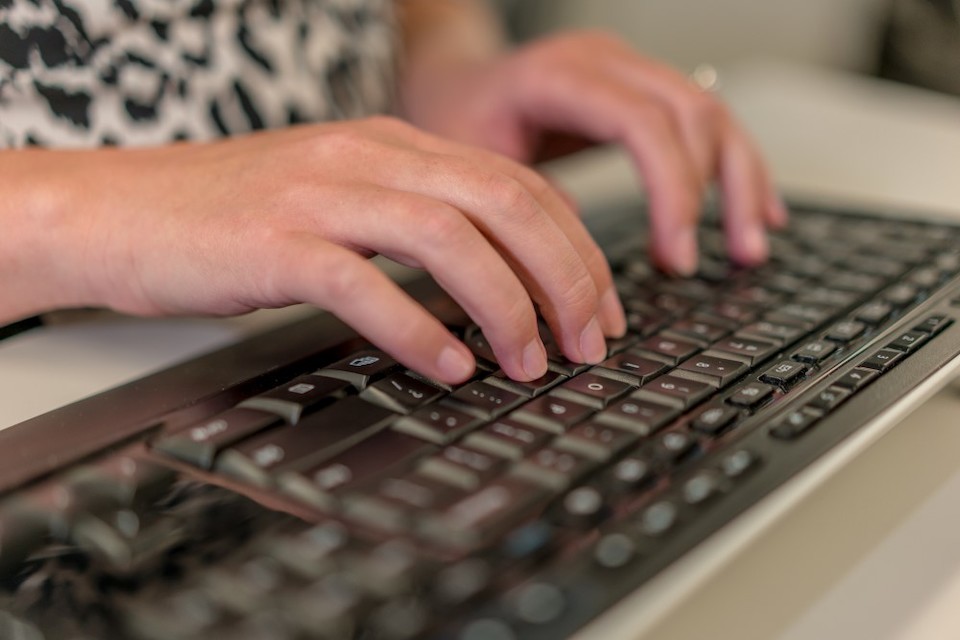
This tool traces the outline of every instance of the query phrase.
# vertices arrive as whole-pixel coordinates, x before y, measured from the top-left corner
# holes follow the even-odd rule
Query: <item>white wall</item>
[[[639,50],[667,61],[686,71],[705,61],[719,65],[747,57],[777,57],[860,71],[873,71],[878,52],[880,29],[888,0],[516,0],[515,7],[534,19],[534,30],[540,32],[576,26],[609,28],[629,39]]]

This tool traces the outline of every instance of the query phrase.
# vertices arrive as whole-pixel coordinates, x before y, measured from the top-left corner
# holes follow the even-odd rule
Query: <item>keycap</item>
[[[500,416],[524,401],[525,397],[513,392],[482,382],[473,382],[459,389],[448,397],[448,401],[455,403],[456,407],[483,419],[490,419]]]
[[[422,380],[403,373],[394,373],[383,379],[374,383],[361,392],[360,397],[369,402],[380,405],[389,410],[399,413],[409,413],[420,407],[429,404],[444,394],[442,390]]]
[[[470,494],[441,511],[426,515],[421,522],[419,529],[423,535],[439,545],[461,548],[475,547],[491,541],[495,535],[511,528],[528,516],[534,504],[545,501],[551,493],[541,485],[521,477],[510,475],[498,479],[474,493]]]
[[[661,360],[667,364],[674,365],[700,351],[701,347],[693,342],[667,337],[652,337],[641,342],[635,347],[636,351],[643,353],[654,359]]]
[[[553,446],[559,448],[593,458],[599,461],[605,461],[617,455],[640,438],[635,432],[604,425],[591,423],[584,423],[574,427],[565,434],[557,438]]]
[[[724,337],[730,332],[728,328],[722,325],[707,320],[687,319],[682,319],[670,325],[669,331],[682,337],[686,337],[708,343],[714,342]]]
[[[811,428],[821,417],[821,412],[806,407],[801,409],[792,411],[783,418],[769,430],[770,435],[778,439],[785,440],[791,440],[801,435]]]
[[[680,409],[675,406],[667,405],[663,401],[657,402],[630,397],[615,403],[594,417],[597,422],[630,430],[641,436],[648,436],[671,421],[680,414]]]
[[[568,605],[566,596],[557,586],[550,583],[539,581],[534,581],[515,588],[505,595],[506,605],[519,620],[530,625],[546,625],[563,615]]]
[[[346,512],[351,517],[358,518],[376,525],[386,523],[382,518],[385,514],[389,515],[389,519],[403,523],[411,513],[441,510],[468,495],[467,491],[419,474],[409,474],[399,477],[384,479],[370,493],[356,494],[345,498]]]
[[[419,465],[417,472],[437,480],[465,490],[474,490],[482,484],[500,473],[506,466],[507,460],[464,445],[449,445],[435,455],[428,458]]]
[[[694,356],[680,364],[678,368],[673,371],[672,375],[702,382],[718,388],[728,385],[747,371],[747,366],[738,361],[702,354]]]
[[[343,359],[316,371],[314,374],[343,380],[353,385],[358,391],[364,389],[373,381],[400,368],[400,365],[392,358],[381,351],[369,349],[357,352]]]
[[[512,419],[558,433],[562,433],[574,425],[586,419],[593,413],[594,409],[583,404],[548,394],[534,399],[509,415]]]
[[[750,470],[759,464],[759,457],[748,449],[739,449],[722,457],[720,464],[720,469],[727,478],[734,479],[741,477]]]
[[[633,490],[640,487],[650,485],[655,475],[653,462],[642,454],[632,454],[620,460],[606,473],[605,480],[613,489],[621,491]]]
[[[519,382],[511,379],[501,370],[488,377],[483,381],[489,384],[500,387],[512,392],[529,397],[540,395],[568,378],[566,376],[553,370],[548,370],[544,375],[537,379],[525,382]]]
[[[623,533],[615,532],[604,535],[593,548],[593,558],[596,564],[607,569],[617,569],[627,566],[637,557],[637,546],[631,537]]]
[[[875,370],[860,368],[855,368],[836,381],[837,386],[849,389],[855,391],[860,389],[868,384],[878,376],[879,372]]]
[[[927,338],[927,334],[919,331],[908,331],[901,334],[886,346],[890,348],[908,353],[915,351]]]
[[[344,399],[317,413],[309,415],[296,425],[280,427],[246,440],[220,454],[214,462],[214,470],[262,486],[271,484],[268,474],[278,471],[307,469],[343,451],[384,428],[396,417],[395,413],[354,396]]]
[[[676,523],[678,515],[678,511],[675,505],[671,502],[667,500],[662,500],[653,503],[642,512],[638,523],[640,530],[647,535],[653,537],[659,537],[674,527]]]
[[[737,336],[733,336],[719,341],[713,344],[705,355],[735,359],[752,366],[777,352],[781,348],[778,343]]]
[[[238,408],[256,409],[277,414],[291,424],[296,424],[303,415],[329,405],[342,396],[350,384],[344,381],[320,376],[307,375],[299,377],[270,391],[245,400],[238,404]]]
[[[899,283],[892,286],[882,294],[884,301],[896,307],[903,307],[909,305],[919,296],[920,292],[916,286],[908,283]]]
[[[556,491],[561,491],[576,482],[588,472],[595,468],[597,464],[594,460],[585,456],[556,448],[548,446],[532,454],[519,463],[510,473]]]
[[[836,323],[828,329],[825,335],[828,340],[832,340],[841,343],[849,342],[861,336],[866,331],[866,324],[855,320],[845,320]]]
[[[893,309],[891,305],[882,301],[875,301],[866,304],[857,310],[854,314],[856,319],[870,325],[879,325],[892,315]]]
[[[501,419],[470,435],[463,441],[472,447],[495,455],[513,460],[518,460],[543,446],[554,437],[554,433],[509,419]]]
[[[482,421],[478,418],[451,407],[439,404],[434,404],[418,409],[408,416],[400,417],[393,425],[393,429],[441,445],[449,443],[478,426]]]
[[[202,423],[179,432],[159,436],[152,444],[152,448],[170,456],[205,469],[211,468],[215,456],[221,451],[247,437],[283,423],[282,418],[274,413],[251,409],[231,409]]]
[[[657,456],[663,460],[670,463],[675,463],[686,457],[689,454],[697,447],[697,440],[692,435],[685,431],[677,430],[671,430],[663,433],[657,436],[654,446]]]
[[[581,486],[570,491],[563,497],[558,518],[564,526],[576,528],[590,528],[603,518],[606,508],[604,497],[597,488],[590,486]]]
[[[836,314],[837,308],[822,305],[812,304],[791,303],[777,308],[776,311],[770,312],[763,316],[764,320],[785,324],[795,323],[799,326],[810,327],[820,324]]]
[[[471,350],[478,360],[478,366],[491,371],[497,369],[496,365],[497,361],[493,349],[482,333],[479,328],[474,326],[468,330],[464,342],[469,349]]]
[[[939,282],[941,275],[940,270],[935,267],[920,268],[910,273],[907,277],[908,282],[914,284],[922,289],[928,290],[934,288]]]
[[[730,301],[721,301],[706,307],[706,313],[715,315],[715,316],[732,321],[740,325],[748,323],[752,321],[756,318],[759,306],[740,302]]]
[[[779,344],[783,344],[792,342],[804,334],[804,329],[796,326],[781,323],[762,320],[748,325],[737,332],[737,336],[777,342]]]
[[[752,408],[759,405],[771,397],[777,387],[757,382],[749,382],[740,386],[728,397],[726,401],[737,406]]]
[[[931,335],[935,335],[951,324],[952,324],[953,320],[945,316],[939,315],[933,315],[926,318],[921,322],[914,326],[914,330],[920,331]]]
[[[876,352],[860,363],[860,366],[865,368],[874,369],[882,373],[888,370],[897,364],[906,355],[904,352],[885,348]]]
[[[720,489],[720,484],[718,478],[712,473],[708,471],[700,471],[683,483],[682,490],[683,500],[688,504],[693,506],[701,504],[707,501],[719,493]]]
[[[504,560],[511,564],[527,561],[534,561],[544,556],[550,549],[556,537],[556,529],[551,523],[544,519],[539,519],[522,525],[505,536],[496,553]]]
[[[597,375],[623,381],[634,386],[639,386],[651,380],[667,369],[667,365],[659,361],[646,358],[630,351],[612,356],[591,371]]]
[[[601,409],[614,399],[630,391],[632,387],[627,383],[599,376],[589,372],[585,372],[565,382],[551,392],[551,396],[567,399],[597,409]]]
[[[634,393],[632,396],[641,399],[646,399],[665,404],[672,404],[680,408],[689,408],[714,392],[714,388],[709,385],[667,374],[660,377],[649,383]]]
[[[330,505],[326,495],[332,492],[340,492],[389,474],[398,472],[410,467],[414,462],[436,451],[436,447],[420,439],[389,429],[384,429],[317,466],[302,472],[283,474],[277,482],[286,493],[301,497],[323,508]]]
[[[832,386],[820,391],[810,400],[809,405],[825,413],[838,406],[843,402],[851,395],[852,391],[840,386]]]
[[[486,589],[495,576],[489,562],[483,559],[472,557],[443,568],[437,573],[431,586],[436,599],[444,605],[458,605],[478,595]]]
[[[824,360],[837,350],[837,346],[833,343],[821,340],[815,340],[803,344],[798,350],[793,353],[792,358],[798,361],[813,364],[818,364]]]
[[[767,383],[779,386],[788,386],[802,379],[808,369],[805,365],[792,361],[784,360],[769,368],[760,376],[760,380]]]
[[[716,435],[723,431],[735,422],[739,418],[740,413],[737,409],[717,404],[718,405],[709,405],[699,410],[694,416],[690,424],[691,428],[701,433],[712,435]]]

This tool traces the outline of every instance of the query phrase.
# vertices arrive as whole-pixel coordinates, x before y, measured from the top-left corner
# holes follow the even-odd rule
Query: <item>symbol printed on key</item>
[[[793,369],[793,365],[785,363],[778,366],[775,371],[782,374],[789,373]]]
[[[348,366],[355,367],[364,367],[372,365],[380,361],[380,357],[370,356],[363,356],[365,357],[356,358],[349,362]]]
[[[720,409],[710,409],[702,414],[702,420],[709,422],[717,422],[722,416],[724,412]]]
[[[253,462],[258,466],[263,468],[271,466],[283,460],[285,453],[282,448],[274,444],[268,444],[256,450],[253,454]]]
[[[640,412],[639,406],[633,403],[626,403],[622,405],[621,409],[623,413],[632,415],[636,414]]]
[[[760,394],[760,390],[755,387],[748,387],[741,390],[741,394],[748,397],[754,397]]]
[[[603,385],[599,383],[594,382],[589,384],[588,383],[587,388],[593,391],[601,391],[605,388],[604,387]]]
[[[312,391],[316,386],[311,384],[305,383],[299,383],[288,388],[289,392],[302,395]]]
[[[554,403],[549,404],[549,409],[553,415],[562,415],[567,412],[567,408],[561,405]]]

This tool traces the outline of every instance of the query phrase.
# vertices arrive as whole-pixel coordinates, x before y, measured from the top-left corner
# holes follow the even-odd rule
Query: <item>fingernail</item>
[[[759,225],[750,225],[744,230],[743,241],[743,245],[748,258],[751,262],[760,263],[767,260],[769,249],[768,240],[764,228]]]
[[[620,337],[626,332],[626,320],[624,311],[615,288],[611,287],[601,298],[598,315],[603,330],[606,335],[612,337]]]
[[[444,346],[438,358],[437,363],[445,381],[451,381],[460,382],[470,377],[474,370],[474,362],[472,357],[467,351],[465,347],[451,346]]]
[[[697,235],[696,227],[684,227],[677,232],[674,243],[672,264],[674,269],[678,275],[689,277],[696,273],[698,260]]]
[[[580,348],[582,357],[584,361],[590,364],[596,364],[604,360],[607,354],[607,350],[605,338],[596,317],[594,316],[583,331],[580,337]]]
[[[547,367],[546,356],[546,351],[541,341],[538,338],[531,341],[524,349],[522,355],[522,362],[523,370],[532,381],[545,375]]]

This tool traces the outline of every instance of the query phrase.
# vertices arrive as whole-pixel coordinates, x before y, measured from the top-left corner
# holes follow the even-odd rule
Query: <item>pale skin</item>
[[[787,216],[754,145],[716,97],[697,90],[681,74],[637,54],[617,39],[591,32],[561,35],[508,52],[482,6],[461,1],[400,0],[408,53],[402,95],[406,121],[385,117],[301,126],[214,142],[133,150],[47,151],[0,151],[0,212],[5,228],[0,241],[0,323],[67,306],[105,307],[136,315],[229,315],[305,302],[330,311],[406,365],[436,379],[453,384],[469,378],[475,365],[469,350],[439,322],[366,259],[376,253],[429,271],[483,330],[507,375],[522,381],[545,373],[546,358],[535,320],[538,310],[570,360],[595,363],[605,356],[605,338],[623,335],[626,321],[606,262],[567,198],[527,165],[548,133],[559,132],[626,146],[644,179],[650,198],[654,260],[667,270],[690,274],[696,267],[695,231],[703,189],[714,180],[720,183],[730,254],[741,263],[755,264],[766,258],[765,228],[784,225]]]

